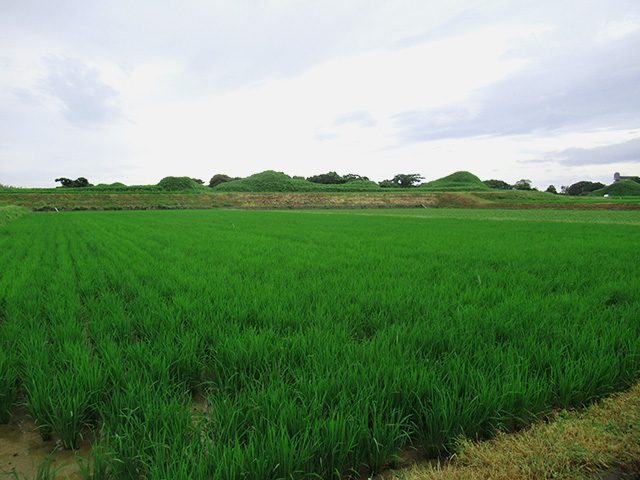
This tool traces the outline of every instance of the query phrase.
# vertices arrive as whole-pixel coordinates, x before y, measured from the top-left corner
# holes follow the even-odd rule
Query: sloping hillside
[[[601,189],[591,192],[589,196],[601,196],[605,195],[616,196],[640,196],[640,184],[632,180],[621,180],[623,181],[616,182]]]
[[[342,184],[333,184],[329,185],[313,183],[305,180],[293,178],[284,173],[269,170],[244,178],[222,183],[213,188],[213,192],[253,192],[257,193],[262,192],[268,193],[285,192],[357,192],[380,191],[381,189],[375,182],[369,181],[355,181]]]
[[[467,192],[482,191],[486,191],[490,190],[478,177],[471,173],[466,171],[459,171],[452,174],[434,181],[426,183],[420,186],[420,190],[424,190],[436,192],[467,191]]]

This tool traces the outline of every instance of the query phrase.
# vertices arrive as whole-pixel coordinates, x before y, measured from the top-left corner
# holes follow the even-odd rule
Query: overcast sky
[[[304,177],[330,171],[360,174],[379,181],[401,173],[420,173],[428,181],[465,169],[485,180],[493,178],[513,182],[525,178],[541,189],[588,180],[612,183],[613,173],[640,175],[640,0],[446,0],[238,0],[192,1],[0,0],[0,184],[30,187],[55,185],[54,178],[86,176],[92,183],[154,184],[167,175],[210,179],[216,172],[242,177],[270,169]]]

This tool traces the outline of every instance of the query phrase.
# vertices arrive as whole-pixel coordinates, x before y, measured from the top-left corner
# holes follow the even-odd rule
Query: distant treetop
[[[63,177],[55,179],[55,182],[60,182],[63,188],[75,188],[90,187],[92,186],[85,177],[80,177],[75,180]]]

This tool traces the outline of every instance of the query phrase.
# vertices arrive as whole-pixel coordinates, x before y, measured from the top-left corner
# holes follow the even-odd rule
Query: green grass
[[[412,441],[434,454],[452,451],[458,434],[486,439],[498,429],[517,429],[551,408],[579,406],[626,387],[640,376],[639,278],[637,272],[638,212],[588,212],[452,211],[423,209],[407,211],[240,211],[220,210],[34,213],[4,227],[8,235],[0,235],[0,339],[20,363],[14,403],[25,403],[42,432],[59,438],[72,449],[84,428],[96,429],[101,442],[97,469],[121,478],[307,478],[312,474],[329,477],[379,470]],[[193,419],[188,406],[199,397],[204,399]]]
[[[450,192],[454,191],[471,192],[486,191],[491,190],[478,177],[469,172],[463,171],[459,171],[445,177],[429,182],[422,184],[419,188],[422,190],[437,192]]]
[[[640,183],[630,180],[623,180],[618,182],[617,182],[598,190],[592,192],[588,195],[596,197],[606,195],[622,197],[640,197]]]
[[[292,211],[291,214],[301,213],[306,214],[331,215],[350,215],[383,217],[387,216],[432,219],[486,220],[500,221],[549,222],[574,223],[588,224],[592,223],[640,225],[640,211],[576,210],[572,211],[556,210],[472,209],[419,209],[395,209],[335,211],[329,210],[301,211]]]
[[[269,170],[244,178],[222,183],[212,189],[215,192],[367,192],[371,191],[378,192],[382,190],[376,182],[368,181],[356,181],[343,184],[331,185],[318,184],[304,180],[292,178],[284,173]]]
[[[549,418],[515,434],[502,433],[489,442],[476,442],[470,439],[460,438],[455,457],[442,468],[436,469],[429,465],[417,465],[395,477],[407,480],[465,480],[471,478],[482,478],[524,480],[535,478],[562,478],[568,480],[581,480],[587,478],[637,478],[640,465],[640,385],[636,385],[631,389],[594,404],[587,409],[554,412]]]
[[[30,212],[28,209],[20,206],[12,206],[14,205],[2,206],[0,204],[0,228]]]

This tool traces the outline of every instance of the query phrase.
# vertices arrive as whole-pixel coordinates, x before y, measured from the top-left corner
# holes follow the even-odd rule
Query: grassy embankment
[[[6,206],[0,206],[0,228],[28,213],[29,213],[29,209],[25,207],[13,205]]]
[[[640,209],[639,186],[634,182],[620,182],[605,188],[611,190],[611,197],[570,197],[535,191],[491,190],[476,176],[468,172],[458,172],[412,189],[382,188],[372,181],[355,181],[342,184],[323,185],[291,177],[281,172],[265,171],[246,178],[231,180],[209,189],[187,177],[166,177],[156,185],[126,186],[122,184],[98,185],[93,187],[73,188],[37,189],[0,188],[0,202],[23,206],[36,211],[63,210],[179,209],[200,208],[385,208],[471,208],[603,209]]]
[[[620,210],[640,210],[640,198],[621,198],[568,197],[539,192],[520,192],[516,191],[494,192],[425,192],[419,188],[401,192],[395,191],[360,193],[281,193],[212,193],[106,193],[68,192],[57,189],[46,193],[0,192],[0,203],[22,206],[34,211],[75,210],[203,209],[210,208],[278,208],[282,209],[327,208],[480,208],[515,209],[595,210],[599,209]]]

